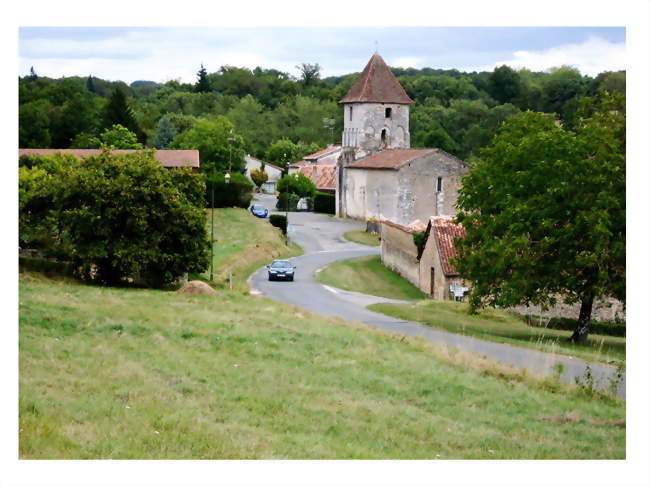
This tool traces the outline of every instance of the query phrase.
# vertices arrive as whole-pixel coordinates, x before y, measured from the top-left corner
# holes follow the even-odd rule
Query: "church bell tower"
[[[344,116],[344,128],[342,136],[342,148],[341,163],[349,163],[385,149],[410,148],[409,115],[409,105],[414,102],[407,94],[380,55],[375,53],[348,92],[338,103],[343,106]]]

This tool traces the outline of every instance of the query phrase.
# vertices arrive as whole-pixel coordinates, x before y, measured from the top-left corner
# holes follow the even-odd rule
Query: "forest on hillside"
[[[233,169],[241,167],[243,152],[282,165],[339,141],[343,126],[342,109],[337,103],[349,89],[359,73],[322,78],[319,64],[301,63],[299,77],[273,69],[224,66],[211,74],[201,65],[195,83],[139,81],[130,84],[93,77],[67,77],[56,79],[40,76],[33,68],[28,76],[19,78],[19,143],[21,148],[99,148],[101,135],[118,124],[129,129],[144,147],[200,149],[202,164],[209,161],[223,166],[227,157]],[[568,129],[575,123],[581,101],[602,91],[625,94],[626,72],[604,72],[595,77],[583,75],[575,68],[564,66],[544,72],[534,72],[502,66],[491,72],[467,73],[455,70],[400,68],[391,69],[415,104],[411,105],[410,127],[412,147],[438,147],[462,159],[471,160],[479,149],[488,145],[500,125],[510,117],[526,110],[553,113]],[[236,148],[234,157],[230,141]]]

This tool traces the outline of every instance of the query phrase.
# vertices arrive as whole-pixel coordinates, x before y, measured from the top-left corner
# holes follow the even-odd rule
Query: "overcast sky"
[[[93,75],[104,79],[125,81],[148,80],[162,82],[172,79],[194,82],[201,62],[209,72],[217,71],[221,65],[273,68],[297,75],[296,65],[303,62],[321,64],[323,77],[361,71],[376,48],[390,66],[411,67],[454,68],[465,71],[490,70],[501,64],[538,71],[561,65],[574,65],[583,73],[594,76],[600,72],[625,69],[625,27],[386,27],[299,28],[293,27],[216,27],[212,28],[178,27],[23,27],[19,29],[19,74],[26,75],[32,65],[39,75],[54,77]]]

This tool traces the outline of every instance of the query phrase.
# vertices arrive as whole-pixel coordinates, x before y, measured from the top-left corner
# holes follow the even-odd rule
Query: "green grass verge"
[[[274,301],[222,290],[218,297],[183,295],[170,291],[104,288],[44,278],[40,274],[24,273],[20,280],[19,345],[20,349],[19,452],[21,459],[201,459],[266,458],[271,459],[434,458],[557,458],[625,458],[625,404],[615,399],[592,396],[552,380],[539,381],[478,357],[410,338],[405,338],[322,317]]]
[[[370,256],[350,259],[332,263],[321,270],[317,275],[317,279],[325,284],[346,290],[395,299],[402,299],[406,300],[423,299],[426,295],[401,276],[382,265],[378,255]]]
[[[233,289],[241,291],[248,291],[246,281],[251,273],[272,259],[293,257],[302,254],[302,249],[294,243],[286,240],[278,228],[272,226],[267,219],[261,219],[254,216],[248,210],[239,208],[221,208],[214,211],[214,254],[213,258],[214,268],[214,282],[220,287],[227,287],[231,270],[233,277]],[[209,237],[211,232],[210,209],[207,213],[207,228]],[[209,280],[209,269],[200,276],[204,280]]]
[[[371,234],[362,230],[357,230],[355,231],[345,232],[343,235],[346,240],[369,246],[380,246],[380,236],[377,234]]]
[[[608,362],[625,362],[625,338],[600,335],[590,335],[586,343],[578,345],[572,343],[567,339],[572,335],[570,331],[533,327],[526,325],[522,319],[502,310],[486,309],[477,315],[468,315],[467,304],[450,301],[433,301],[429,300],[410,304],[375,304],[368,307],[372,310],[380,312],[400,319],[417,322],[456,333],[460,333],[502,343],[507,343],[548,352],[570,355],[593,361]]]

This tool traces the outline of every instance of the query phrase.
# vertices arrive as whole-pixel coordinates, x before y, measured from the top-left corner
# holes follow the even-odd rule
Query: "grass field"
[[[428,300],[410,304],[377,304],[369,306],[370,309],[401,319],[417,322],[456,333],[460,333],[488,340],[517,345],[549,352],[564,354],[602,362],[625,362],[625,338],[599,335],[590,335],[586,344],[575,345],[567,340],[571,335],[570,331],[541,328],[528,326],[519,318],[505,311],[485,308],[479,315],[468,315],[466,304],[450,301],[436,301]]]
[[[214,210],[214,282],[221,287],[228,286],[229,275],[231,270],[233,277],[233,289],[242,290],[247,290],[246,280],[251,273],[274,258],[285,258],[299,255],[303,252],[299,247],[291,242],[287,244],[279,229],[269,224],[268,219],[262,219],[252,216],[249,210],[238,208],[222,208]],[[209,236],[211,231],[210,212],[209,210],[207,226]],[[207,280],[209,276],[209,269],[200,276]]]
[[[366,232],[362,230],[357,230],[355,231],[345,232],[343,235],[345,239],[354,242],[364,245],[371,246],[380,246],[380,236],[377,234],[373,234]]]
[[[426,296],[417,288],[396,273],[382,265],[378,255],[374,255],[335,262],[322,269],[317,275],[318,280],[326,284],[342,289],[395,299],[402,299],[407,300],[422,299]]]
[[[541,380],[482,358],[411,338],[390,335],[339,320],[322,317],[246,293],[245,274],[272,257],[254,249],[270,249],[276,252],[300,252],[295,247],[287,248],[268,223],[238,210],[221,210],[215,269],[237,268],[235,290],[219,289],[217,298],[154,290],[103,288],[26,272],[19,275],[19,452],[21,459],[126,459],[341,458],[625,458],[625,404],[615,399],[593,395],[550,379]]]
[[[48,279],[36,274],[20,275],[20,353],[19,452],[22,459],[112,458],[116,459],[293,458],[625,458],[625,404],[613,399],[595,398],[551,380],[541,382],[479,358],[413,339],[391,336],[337,320],[324,318],[265,299],[223,290],[218,298],[182,295],[169,291],[103,288]]]

